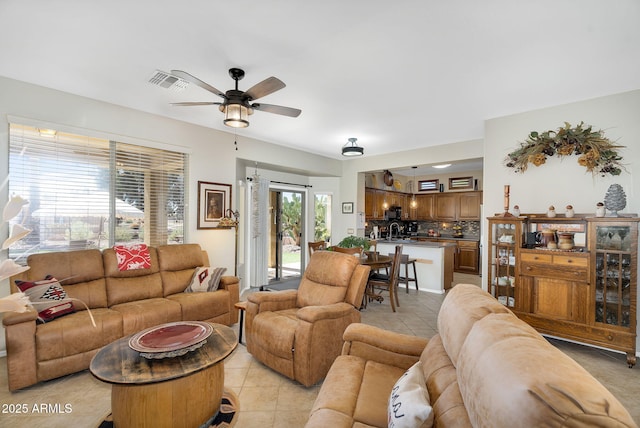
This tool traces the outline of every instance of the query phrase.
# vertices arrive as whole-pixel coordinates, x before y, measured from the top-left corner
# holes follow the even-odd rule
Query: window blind
[[[52,130],[39,129],[32,126],[11,123],[9,135],[9,193],[26,199],[30,202],[10,224],[18,223],[32,231],[28,236],[11,246],[10,257],[14,259],[36,252],[86,248],[104,248],[119,244],[142,242],[153,245],[182,242],[184,234],[186,154],[167,150],[146,147]]]

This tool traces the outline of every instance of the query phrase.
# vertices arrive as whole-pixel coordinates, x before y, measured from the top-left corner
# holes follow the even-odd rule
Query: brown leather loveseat
[[[437,427],[636,427],[635,423],[627,411],[609,391],[571,358],[550,344],[531,327],[519,319],[490,295],[474,285],[458,284],[450,290],[441,307],[438,317],[438,334],[429,339],[395,333],[364,324],[353,324],[345,330],[343,350],[330,369],[312,409],[306,428],[388,427],[388,402],[394,388],[393,405],[402,406],[402,393],[394,385],[407,370],[419,361],[417,383],[430,404],[432,419],[423,424],[412,422],[401,426]],[[392,416],[405,415],[403,407],[392,407]]]
[[[6,312],[3,319],[6,341],[8,382],[10,390],[20,389],[40,382],[87,369],[91,360],[98,350],[117,339],[159,324],[184,320],[214,322],[231,326],[238,321],[234,305],[239,299],[239,279],[233,276],[222,276],[217,291],[207,292],[184,293],[198,267],[209,266],[208,256],[197,243],[149,247],[151,268],[119,271],[115,250],[111,249],[101,251],[94,249],[29,255],[27,262],[31,269],[11,280],[12,293],[17,291],[14,280],[40,280],[50,274],[60,281],[68,297],[81,300],[89,307],[98,327],[93,327],[88,313],[82,304],[74,300],[75,312],[45,323],[37,322],[37,311],[31,310],[25,313]]]

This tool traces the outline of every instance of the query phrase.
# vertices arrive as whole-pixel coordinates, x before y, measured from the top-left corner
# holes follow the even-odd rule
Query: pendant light
[[[349,157],[361,156],[365,153],[363,147],[357,145],[357,138],[348,138],[349,142],[342,147],[342,155]]]
[[[417,201],[414,188],[416,184],[416,177],[415,172],[417,168],[417,166],[412,166],[412,167],[414,174],[411,191],[412,191],[412,196],[410,204],[411,209],[412,208],[416,208],[417,206]]]

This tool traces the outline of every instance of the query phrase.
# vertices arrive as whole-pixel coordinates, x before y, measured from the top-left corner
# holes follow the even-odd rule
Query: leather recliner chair
[[[249,295],[246,312],[247,351],[264,364],[276,371],[307,386],[311,386],[325,377],[332,363],[341,352],[343,342],[342,335],[347,326],[355,322],[360,322],[360,308],[370,268],[359,263],[359,259],[354,256],[328,251],[314,253],[301,279],[298,290],[286,290],[274,292],[256,292]]]

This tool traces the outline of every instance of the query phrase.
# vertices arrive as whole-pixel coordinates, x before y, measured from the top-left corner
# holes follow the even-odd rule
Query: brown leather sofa
[[[249,295],[246,312],[247,349],[255,358],[276,371],[307,386],[313,385],[324,377],[335,359],[340,354],[342,346],[342,334],[347,326],[360,320],[360,308],[370,268],[361,264],[355,256],[327,251],[318,251],[313,254],[300,282],[298,290],[287,290],[275,292],[256,292]]]
[[[119,271],[114,249],[106,249],[102,252],[96,249],[62,252],[35,254],[28,257],[29,270],[11,280],[12,292],[17,292],[14,279],[39,280],[50,274],[60,280],[68,297],[81,300],[89,307],[97,325],[94,328],[85,307],[74,300],[75,312],[42,324],[36,322],[37,312],[33,310],[23,313],[7,312],[3,319],[6,340],[8,381],[10,391],[20,389],[40,382],[87,369],[91,360],[98,350],[117,339],[159,324],[184,320],[213,322],[230,325],[237,322],[237,311],[233,306],[239,299],[239,279],[233,276],[222,276],[218,290],[211,292],[183,293],[198,266],[209,266],[208,256],[197,243],[150,247],[151,268]]]
[[[387,427],[387,404],[394,384],[410,366],[420,360],[434,417],[433,427],[632,427],[637,426],[627,411],[608,390],[572,359],[548,343],[542,336],[477,286],[460,283],[450,290],[441,307],[438,317],[438,334],[429,339],[399,334],[362,324],[353,324],[345,330],[343,351],[331,367],[312,409],[306,428],[335,427]]]

